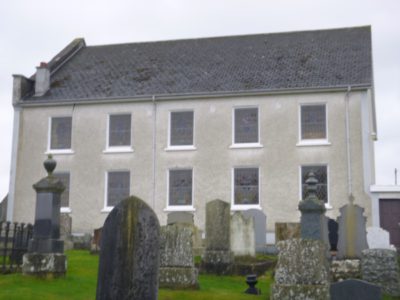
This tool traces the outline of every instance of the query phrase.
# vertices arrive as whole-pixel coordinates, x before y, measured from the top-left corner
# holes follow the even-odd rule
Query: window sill
[[[238,149],[255,148],[263,148],[264,146],[262,144],[258,143],[244,143],[242,144],[233,144],[230,146],[228,147],[231,149]]]
[[[162,211],[168,212],[181,211],[188,211],[193,212],[197,210],[192,206],[169,206],[167,207]]]
[[[198,149],[194,146],[170,146],[164,149],[166,151],[193,151]]]
[[[333,208],[329,203],[325,203],[325,208],[328,210],[332,210]]]
[[[48,154],[55,155],[65,155],[63,154],[68,155],[76,153],[71,149],[66,149],[54,150],[50,149],[45,152],[45,155],[50,155]]]
[[[114,207],[104,207],[101,211],[101,213],[108,213],[112,211]]]
[[[304,147],[311,146],[328,146],[332,144],[327,140],[312,140],[306,141],[308,140],[302,140],[297,143],[296,146],[301,147],[306,146]]]
[[[60,209],[60,213],[67,213],[68,214],[72,212],[71,208],[69,207],[61,207]]]
[[[258,204],[253,205],[249,204],[245,204],[241,205],[232,205],[231,207],[231,211],[241,211],[251,209],[255,209],[262,210],[262,207]]]
[[[133,148],[129,147],[111,147],[104,150],[103,151],[104,154],[108,154],[125,153],[132,153],[134,152]]]

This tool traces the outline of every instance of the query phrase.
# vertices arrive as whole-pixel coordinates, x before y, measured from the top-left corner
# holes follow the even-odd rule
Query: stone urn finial
[[[307,192],[309,197],[316,197],[318,180],[317,179],[314,173],[315,172],[310,172],[306,181],[307,188]]]
[[[52,176],[53,172],[56,167],[57,163],[53,158],[51,154],[49,154],[47,159],[45,160],[43,164],[48,174],[48,176]]]

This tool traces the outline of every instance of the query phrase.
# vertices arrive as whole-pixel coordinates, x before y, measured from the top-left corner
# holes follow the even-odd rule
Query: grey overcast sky
[[[83,37],[88,45],[94,45],[188,38],[306,30],[371,25],[372,29],[374,72],[378,128],[378,141],[375,146],[376,182],[380,184],[394,184],[394,168],[400,169],[400,0],[394,0],[269,0],[115,0],[111,1],[99,0],[71,0],[67,1],[47,0],[5,0],[0,3],[0,201],[8,192],[13,116],[13,109],[11,104],[12,84],[12,74],[33,75],[35,68],[41,61],[48,61],[72,40],[77,37]]]

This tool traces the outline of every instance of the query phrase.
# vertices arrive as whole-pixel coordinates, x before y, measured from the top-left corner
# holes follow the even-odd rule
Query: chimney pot
[[[41,62],[40,64],[40,68],[47,68],[48,66],[49,65],[45,62]]]

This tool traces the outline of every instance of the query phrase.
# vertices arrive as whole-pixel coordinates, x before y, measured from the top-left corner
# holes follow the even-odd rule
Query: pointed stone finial
[[[311,171],[308,175],[308,177],[306,181],[308,197],[316,197],[317,187],[318,181],[314,173],[314,172]]]
[[[47,159],[45,160],[43,164],[48,174],[48,176],[52,176],[53,172],[56,167],[57,163],[53,158],[51,154],[49,154]]]

